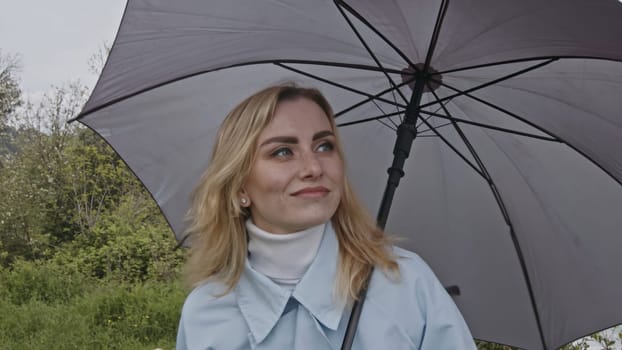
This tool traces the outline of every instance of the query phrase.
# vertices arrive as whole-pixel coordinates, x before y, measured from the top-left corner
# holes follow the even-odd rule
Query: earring
[[[240,201],[242,206],[246,206],[248,202],[248,200],[247,199],[243,197]]]

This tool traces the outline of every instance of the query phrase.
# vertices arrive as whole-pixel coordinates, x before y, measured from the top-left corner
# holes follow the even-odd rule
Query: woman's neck
[[[274,234],[261,229],[254,224],[251,219],[247,219],[246,226],[249,237],[248,249],[250,265],[257,271],[272,279],[275,283],[292,289],[300,280],[315,257],[321,241],[326,224],[311,227],[302,231],[286,234]]]

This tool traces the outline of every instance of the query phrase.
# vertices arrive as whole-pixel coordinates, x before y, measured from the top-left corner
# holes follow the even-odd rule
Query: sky
[[[125,7],[126,0],[0,0],[0,49],[3,55],[19,55],[21,68],[18,74],[23,94],[34,102],[38,101],[46,91],[49,91],[52,85],[58,85],[78,79],[92,89],[96,81],[97,77],[89,71],[88,60],[106,43],[111,46]]]

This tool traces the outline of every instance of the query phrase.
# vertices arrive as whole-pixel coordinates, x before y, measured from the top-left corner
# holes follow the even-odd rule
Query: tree
[[[112,275],[123,276],[134,281],[156,276],[170,278],[181,261],[182,251],[172,251],[175,245],[173,236],[151,197],[119,157],[105,141],[91,130],[76,123],[70,125],[65,122],[76,115],[82,107],[86,94],[85,87],[75,84],[55,88],[44,97],[39,106],[27,105],[19,110],[10,121],[16,133],[13,142],[17,150],[6,157],[6,166],[0,169],[0,265],[10,266],[17,260],[38,261],[58,258],[67,264],[80,265],[82,271],[99,278]]]
[[[19,61],[16,56],[4,55],[0,52],[0,157],[15,150],[10,141],[14,135],[13,129],[8,124],[9,115],[14,112],[17,107],[21,105],[21,91],[19,87],[19,83],[16,75],[19,69]],[[0,159],[0,168],[3,162]]]
[[[84,89],[76,85],[56,88],[37,107],[30,105],[13,114],[8,122],[13,133],[10,144],[15,148],[12,152],[5,154],[3,167],[0,168],[0,241],[5,251],[10,253],[10,257],[5,255],[4,264],[10,263],[16,257],[35,259],[51,254],[50,245],[55,243],[54,236],[60,236],[59,232],[72,232],[71,221],[65,209],[71,199],[64,194],[66,185],[66,158],[64,154],[75,128],[65,123],[66,118],[72,116],[81,108],[85,94]]]
[[[0,53],[0,119],[0,123],[5,122],[5,118],[21,104],[21,92],[18,81],[15,75],[19,68],[19,59],[15,56],[7,55],[3,55],[1,50]]]

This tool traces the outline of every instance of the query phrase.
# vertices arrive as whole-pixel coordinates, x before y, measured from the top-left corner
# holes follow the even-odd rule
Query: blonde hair
[[[244,269],[247,255],[247,241],[245,221],[251,214],[239,204],[239,192],[248,176],[254,160],[259,135],[272,119],[278,102],[306,98],[318,104],[326,114],[336,138],[336,147],[342,160],[344,156],[330,104],[317,89],[299,87],[293,84],[284,84],[266,88],[245,99],[228,114],[220,127],[210,163],[193,195],[191,206],[187,216],[191,246],[190,257],[186,266],[186,276],[190,284],[194,286],[208,280],[216,280],[224,283],[228,289],[223,293],[228,293],[235,287]],[[354,192],[344,173],[342,198],[331,220],[339,243],[339,266],[335,288],[337,295],[343,299],[349,297],[356,299],[361,289],[365,287],[366,277],[375,265],[391,276],[399,276],[399,271],[395,258],[389,251],[390,240],[377,226]]]

